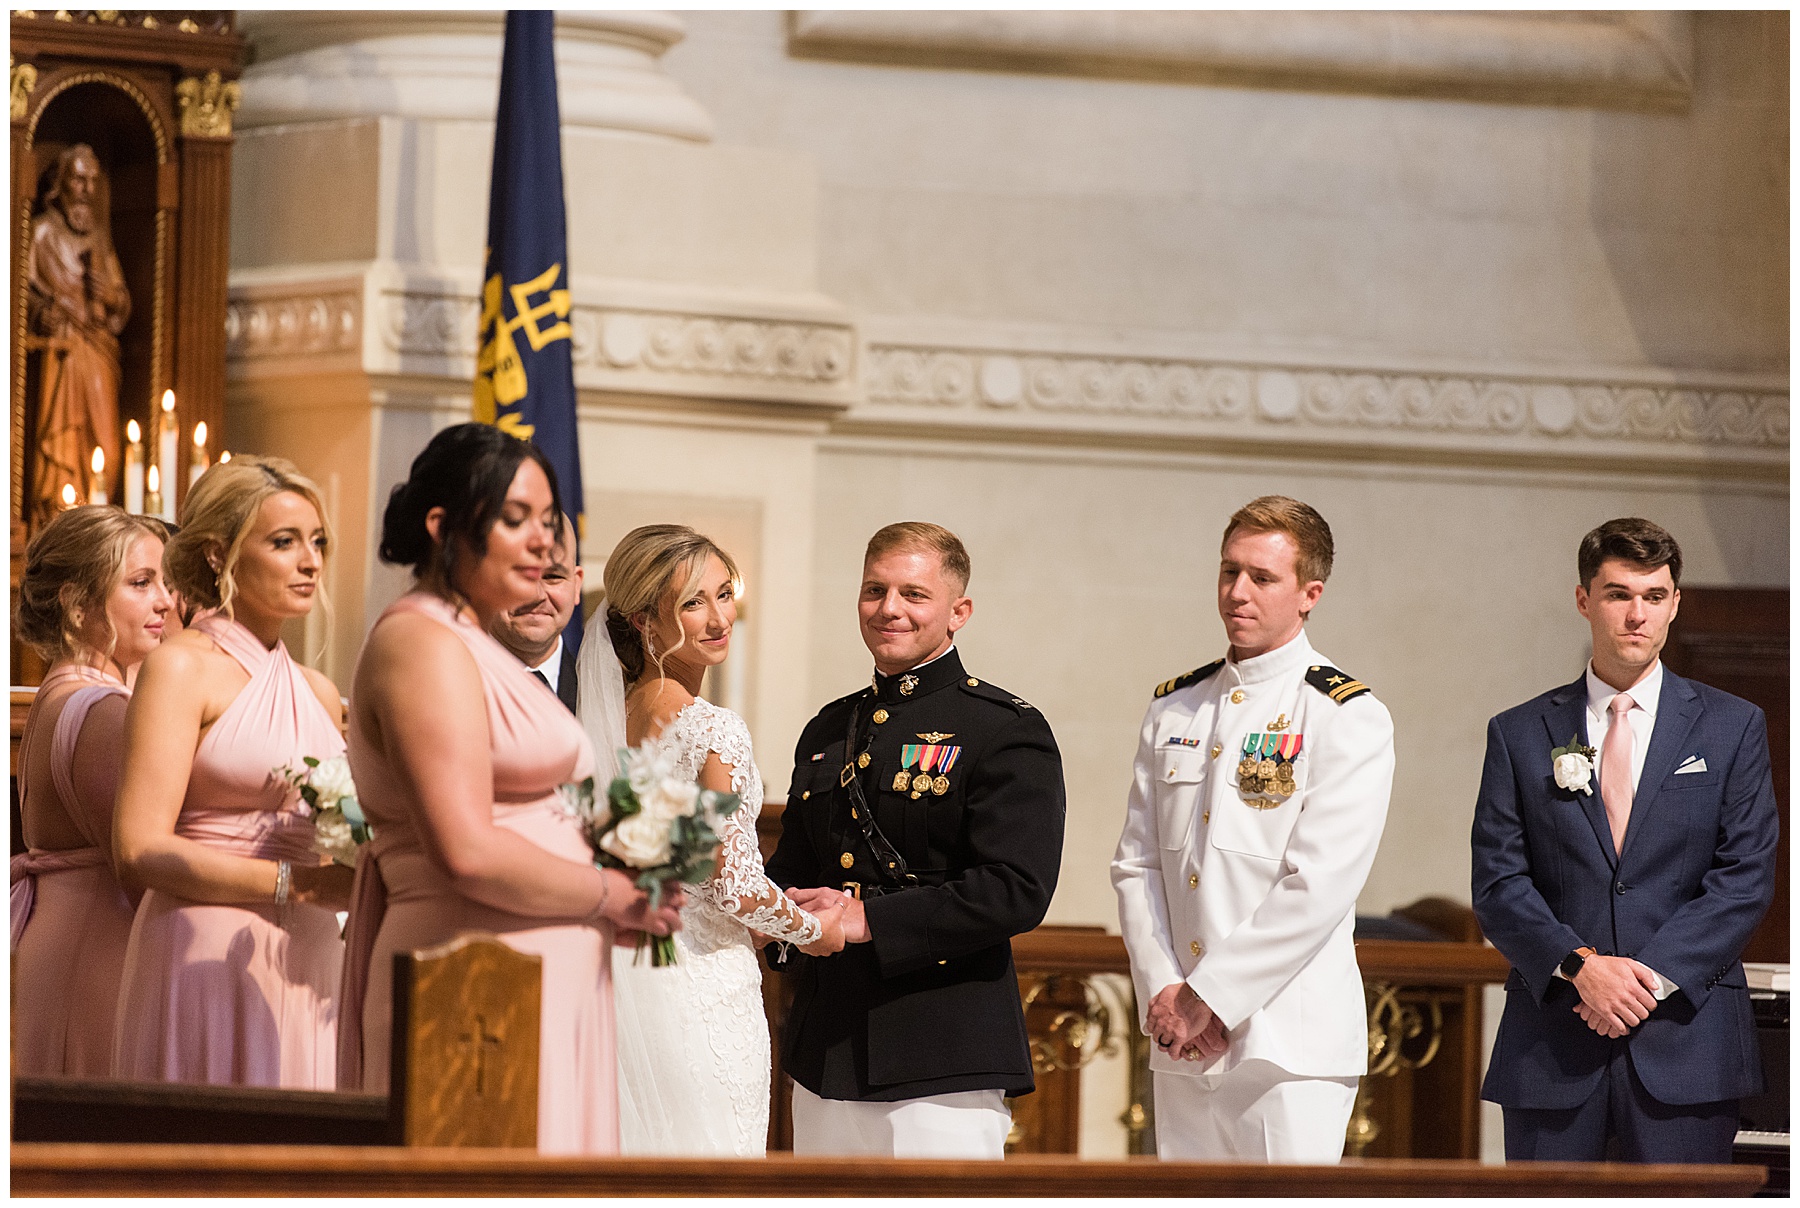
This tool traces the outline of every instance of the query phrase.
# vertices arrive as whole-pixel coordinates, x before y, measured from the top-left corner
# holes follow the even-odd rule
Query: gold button
[[[1203,811],[1202,819],[1203,823],[1210,823],[1210,810],[1207,811]]]
[[[968,686],[978,686],[979,682],[977,678],[968,678],[966,682]]]
[[[810,795],[810,790],[802,792],[802,800],[809,799]]]
[[[1199,880],[1197,874],[1190,874],[1188,881],[1190,889],[1197,889]]]
[[[1245,693],[1240,689],[1235,689],[1231,694],[1229,699],[1232,704],[1241,704],[1245,698]]]
[[[1202,951],[1202,946],[1197,940],[1191,941],[1190,946],[1191,953],[1196,956],[1200,955]]]
[[[843,869],[847,870],[853,867],[854,861],[854,855],[850,852],[846,851],[840,855],[840,864]]]
[[[875,724],[881,724],[888,720],[889,714],[885,709],[878,709],[873,714],[872,719]]]
[[[1173,781],[1176,777],[1177,773],[1175,769],[1170,769],[1168,773],[1168,780]]]
[[[936,963],[940,966],[944,966],[947,965],[947,960],[940,960]]]
[[[859,768],[864,768],[868,767],[871,761],[871,757],[868,752],[864,752],[858,758],[857,763]]]
[[[1217,758],[1223,750],[1222,744],[1215,744],[1211,751],[1211,758]]]

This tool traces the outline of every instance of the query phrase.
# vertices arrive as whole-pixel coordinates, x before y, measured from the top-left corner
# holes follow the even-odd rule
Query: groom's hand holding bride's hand
[[[870,941],[863,902],[839,889],[827,887],[806,887],[802,888],[789,888],[786,892],[801,908],[818,915],[835,908],[841,910],[842,937],[845,944],[864,943]]]
[[[845,911],[843,901],[852,899],[842,899],[835,902],[827,902],[821,909],[805,908],[818,919],[822,927],[821,937],[809,944],[799,946],[800,951],[806,955],[816,957],[829,956],[842,950],[845,945],[844,918]]]

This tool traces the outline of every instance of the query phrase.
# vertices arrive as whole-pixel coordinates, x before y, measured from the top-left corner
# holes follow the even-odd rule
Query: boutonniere
[[[1595,749],[1580,742],[1577,735],[1572,735],[1567,745],[1553,749],[1551,753],[1555,781],[1559,788],[1582,793],[1589,793],[1593,774]]]

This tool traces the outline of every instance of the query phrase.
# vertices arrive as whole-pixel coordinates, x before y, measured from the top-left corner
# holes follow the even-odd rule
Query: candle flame
[[[160,480],[159,467],[152,463],[147,469],[147,488],[150,493],[160,493]]]
[[[176,404],[176,399],[175,392],[171,389],[166,389],[162,395],[161,404],[161,410],[165,413],[169,413],[174,411]]]
[[[222,450],[220,456],[220,464],[228,463],[231,459],[231,453],[227,450]]]
[[[103,472],[105,467],[105,455],[102,447],[96,446],[91,457],[90,466],[93,473],[97,475]]]
[[[128,421],[127,430],[128,441],[133,444],[141,443],[141,430],[139,425],[135,419]]]
[[[76,491],[74,485],[70,483],[65,483],[61,493],[61,498],[65,507],[71,507],[75,506],[77,498]]]
[[[197,448],[204,449],[207,439],[207,423],[203,420],[196,424],[193,434],[193,443]]]

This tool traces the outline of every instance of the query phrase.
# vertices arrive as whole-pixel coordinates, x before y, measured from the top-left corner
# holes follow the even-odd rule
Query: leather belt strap
[[[917,878],[910,873],[906,861],[877,826],[863,791],[856,756],[849,753],[855,749],[860,720],[860,708],[852,710],[845,746],[848,761],[840,778],[850,797],[853,820],[857,822],[874,858],[877,875],[894,888],[918,885]]]

